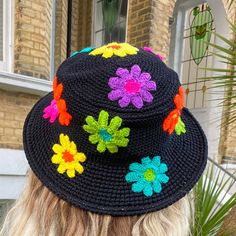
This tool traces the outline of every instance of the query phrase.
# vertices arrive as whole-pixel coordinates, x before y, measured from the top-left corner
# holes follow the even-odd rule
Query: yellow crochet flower
[[[92,56],[101,55],[105,58],[109,58],[113,56],[114,55],[121,57],[124,57],[128,55],[133,55],[138,53],[136,52],[140,50],[139,49],[130,45],[131,44],[125,43],[119,43],[113,42],[98,48],[89,53],[89,55],[94,55]]]
[[[82,174],[84,170],[83,166],[79,162],[83,162],[87,159],[86,158],[85,154],[77,151],[77,149],[76,144],[72,141],[71,143],[68,135],[60,134],[60,144],[54,144],[52,148],[55,154],[53,155],[51,159],[52,163],[57,164],[59,164],[57,171],[62,175],[65,171],[69,178],[75,178],[75,174],[76,170],[79,174]]]

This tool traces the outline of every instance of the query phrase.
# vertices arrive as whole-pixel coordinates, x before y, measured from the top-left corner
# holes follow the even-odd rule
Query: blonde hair
[[[100,215],[79,209],[60,199],[45,187],[33,173],[30,169],[28,173],[28,179],[27,184],[20,197],[8,213],[6,217],[1,231],[0,236],[36,236],[40,235],[47,236],[72,236],[76,235],[83,236],[126,236],[130,235],[139,236],[185,236],[189,235],[191,214],[191,205],[187,196],[165,209],[159,211],[146,214],[139,216],[114,217],[107,215]]]

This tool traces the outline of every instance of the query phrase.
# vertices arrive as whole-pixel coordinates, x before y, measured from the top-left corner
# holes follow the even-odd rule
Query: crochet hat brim
[[[197,121],[186,108],[183,109],[181,117],[186,127],[187,132],[183,135],[178,136],[174,134],[164,143],[157,154],[168,167],[168,172],[169,182],[165,184],[161,193],[148,197],[142,194],[131,191],[131,185],[125,181],[125,175],[128,173],[130,164],[135,161],[134,159],[118,157],[103,158],[91,152],[87,154],[83,147],[83,143],[79,140],[80,131],[82,124],[74,122],[68,127],[52,124],[42,118],[43,110],[50,102],[54,96],[50,93],[37,102],[29,114],[25,122],[23,138],[26,156],[33,171],[43,184],[60,198],[76,206],[89,211],[101,214],[107,214],[116,216],[135,215],[159,210],[172,204],[186,195],[193,187],[200,177],[205,167],[207,159],[207,142],[203,131]],[[78,149],[86,154],[87,160],[83,163],[84,169],[84,173],[73,178],[69,178],[64,174],[57,173],[57,165],[51,163],[51,158],[53,155],[52,146],[58,142],[60,132],[66,134],[76,143]],[[137,156],[136,161],[139,162],[142,157]]]

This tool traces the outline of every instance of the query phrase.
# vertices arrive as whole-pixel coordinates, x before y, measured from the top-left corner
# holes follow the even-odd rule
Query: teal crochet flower
[[[163,182],[165,184],[169,181],[169,177],[164,173],[168,171],[168,167],[165,163],[161,163],[160,156],[155,156],[151,160],[150,157],[145,157],[141,159],[141,164],[137,162],[130,164],[129,168],[130,172],[125,176],[125,180],[129,183],[133,183],[132,186],[132,191],[136,193],[138,193],[143,192],[145,196],[149,197],[153,195],[153,192],[158,193],[162,192],[162,186]]]
[[[120,116],[116,116],[110,120],[110,125],[108,121],[109,119],[109,113],[103,110],[99,113],[98,121],[95,120],[93,116],[88,116],[85,120],[87,124],[83,126],[83,129],[90,134],[89,137],[89,141],[93,144],[97,144],[97,150],[101,153],[105,152],[107,148],[110,153],[114,153],[118,152],[118,147],[126,147],[128,144],[129,140],[127,137],[129,136],[130,130],[129,128],[123,128],[119,130],[120,127],[122,123],[122,118],[118,117]]]

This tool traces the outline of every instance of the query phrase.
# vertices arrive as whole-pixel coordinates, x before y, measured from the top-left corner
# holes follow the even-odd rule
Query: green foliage
[[[232,207],[236,206],[236,192],[227,199],[226,199],[232,186],[236,181],[219,168],[213,163],[209,163],[208,167],[203,175],[198,182],[194,188],[195,204],[195,212],[192,233],[193,236],[203,236],[228,235],[229,232],[232,232],[232,228],[229,228],[227,232],[223,232],[219,235],[219,230],[222,225],[225,218],[228,213]]]
[[[207,77],[203,79],[210,80],[213,82],[213,86],[210,88],[224,88],[225,94],[221,100],[222,100],[220,104],[226,107],[225,111],[227,118],[223,125],[228,125],[236,121],[236,66],[236,43],[234,40],[230,40],[217,33],[214,33],[217,37],[223,41],[227,46],[223,47],[216,44],[210,43],[206,43],[211,46],[215,49],[214,52],[210,52],[214,55],[223,63],[227,65],[225,69],[221,68],[204,68],[204,70],[211,71],[218,74],[215,76]],[[229,24],[233,34],[232,39],[236,39],[236,24],[229,22]],[[232,5],[233,1],[228,4]]]

